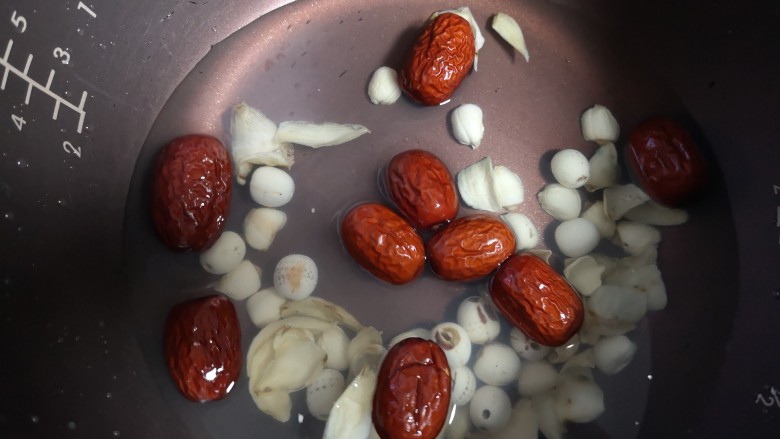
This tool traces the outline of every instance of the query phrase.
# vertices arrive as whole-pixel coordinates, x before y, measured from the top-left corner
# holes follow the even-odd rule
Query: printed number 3
[[[11,21],[14,26],[16,26],[20,33],[24,33],[26,29],[27,25],[27,23],[26,19],[22,16],[17,16],[17,12],[14,10],[12,13],[11,17]]]
[[[71,56],[70,53],[65,50],[64,50],[59,47],[56,47],[53,52],[53,56],[56,58],[62,58],[62,64],[68,64]]]

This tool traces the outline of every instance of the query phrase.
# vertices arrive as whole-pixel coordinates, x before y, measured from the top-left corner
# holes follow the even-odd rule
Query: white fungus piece
[[[614,374],[619,372],[627,366],[632,360],[637,349],[636,344],[623,335],[617,335],[601,338],[593,348],[595,363],[596,367],[602,372],[606,374]]]
[[[609,142],[600,146],[589,160],[590,176],[585,186],[586,190],[593,192],[597,190],[615,185],[617,181],[619,173],[618,157],[616,148],[613,143]]]
[[[469,432],[472,428],[469,410],[468,406],[455,406],[445,429],[443,429],[444,439],[465,439],[466,437],[470,437]]]
[[[494,190],[500,205],[504,208],[509,210],[517,208],[524,200],[524,186],[519,176],[515,173],[506,167],[500,165],[494,167]]]
[[[286,204],[291,200],[294,193],[295,186],[292,177],[286,172],[278,168],[267,166],[263,166],[256,169],[253,173],[250,182],[250,194],[252,199],[257,203],[263,206],[273,208],[282,206]]]
[[[262,327],[270,323],[281,319],[281,315],[280,311],[287,299],[280,296],[273,287],[258,291],[248,298],[246,305],[249,316],[253,323],[258,327]]]
[[[511,412],[511,402],[509,397],[505,391],[499,387],[489,385],[485,385],[476,390],[469,406],[469,410],[472,422],[477,429],[485,431],[496,431],[502,429],[508,422]]]
[[[474,395],[477,387],[476,377],[473,371],[467,366],[460,366],[454,368],[450,367],[453,383],[451,393],[452,402],[459,406],[464,406],[470,402]]]
[[[212,274],[225,274],[237,267],[244,258],[246,251],[246,245],[241,236],[234,232],[230,231],[225,231],[219,237],[212,246],[199,255],[199,261],[204,270]]]
[[[596,248],[601,238],[599,231],[593,223],[586,219],[582,218],[577,218],[561,222],[556,228],[554,234],[555,241],[558,247],[564,255],[574,258],[586,255]]]
[[[244,234],[247,244],[254,249],[261,251],[268,250],[273,242],[278,232],[286,225],[287,219],[287,215],[283,212],[279,210],[270,208],[256,208],[249,211],[244,220]]]
[[[577,290],[581,294],[585,296],[590,296],[596,289],[602,285],[602,275],[606,268],[602,266],[591,256],[587,255],[578,258],[565,266],[563,273],[565,277]]]
[[[275,136],[278,126],[261,112],[245,103],[234,106],[231,122],[231,149],[233,157],[233,162],[237,171],[237,180],[240,185],[244,185],[253,165],[281,166],[289,168],[294,164],[294,149],[291,143],[278,141]]]
[[[495,342],[491,342],[484,345],[477,354],[473,367],[473,370],[477,378],[489,385],[503,386],[515,381],[521,368],[521,361],[514,349],[509,346],[502,343]]]
[[[647,309],[651,311],[660,310],[665,308],[667,304],[667,294],[665,285],[660,271],[654,261],[645,265],[632,266],[621,261],[629,258],[623,258],[616,268],[604,279],[608,283],[625,287],[630,287],[645,294],[647,298]]]
[[[391,347],[400,342],[408,338],[414,338],[431,339],[431,330],[424,328],[415,328],[403,332],[397,335],[390,340],[388,346]]]
[[[461,144],[469,146],[473,149],[479,148],[484,135],[483,113],[480,107],[474,104],[467,103],[459,106],[452,111],[450,119],[455,139]]]
[[[446,355],[450,368],[455,368],[466,365],[470,358],[472,349],[472,345],[467,332],[461,325],[453,322],[447,322],[437,325],[432,329],[430,338],[440,346]]]
[[[610,111],[606,107],[597,104],[585,111],[581,117],[581,125],[583,136],[587,141],[593,141],[601,145],[610,142],[616,141],[619,135],[619,126],[616,120]]]
[[[390,67],[383,66],[375,70],[368,84],[368,95],[372,103],[376,105],[392,105],[399,99],[402,93],[398,80],[398,75],[396,70]]]
[[[234,300],[243,300],[248,298],[260,289],[261,283],[261,269],[248,260],[244,260],[235,268],[221,277],[215,286],[215,290],[224,294]]]
[[[603,392],[593,380],[586,375],[582,374],[572,374],[568,371],[561,374],[562,378],[558,386],[556,393],[556,410],[561,420],[579,423],[591,422],[604,412],[604,397]]]
[[[610,239],[614,236],[616,229],[616,221],[606,216],[603,201],[599,200],[594,203],[582,213],[581,217],[591,221],[596,227],[603,239]]]
[[[371,368],[375,370],[379,369],[381,362],[388,350],[379,344],[370,344],[363,347],[352,356],[350,357],[349,366],[349,376],[354,377],[365,367]]]
[[[575,189],[584,185],[589,180],[590,171],[588,159],[579,151],[574,149],[564,149],[556,153],[551,160],[551,170],[553,175],[557,182],[566,187]]]
[[[347,356],[350,360],[356,355],[370,345],[382,345],[382,340],[381,333],[375,328],[371,326],[367,326],[357,332],[348,345]]]
[[[570,359],[578,351],[580,344],[580,339],[577,333],[562,345],[554,348],[550,351],[547,357],[548,361],[554,364],[558,364],[563,363]]]
[[[670,226],[683,224],[688,221],[689,217],[687,211],[683,209],[666,207],[651,200],[649,200],[644,203],[628,211],[623,217],[627,219],[649,225],[662,226]]]
[[[370,368],[364,368],[347,386],[345,390],[334,404],[327,421],[323,435],[323,439],[364,439],[368,437],[372,428],[371,416],[372,412],[372,402],[377,379],[377,372]]]
[[[617,185],[608,187],[603,190],[604,211],[607,217],[613,220],[621,219],[627,212],[649,200],[649,196],[634,184],[628,184],[624,185]]]
[[[318,271],[315,262],[308,256],[297,254],[292,254],[284,257],[278,262],[274,271],[274,286],[277,292],[282,296],[291,300],[301,300],[311,295],[315,288],[318,280]]]
[[[350,340],[342,328],[336,324],[322,331],[317,340],[317,344],[325,351],[327,355],[325,367],[328,368],[343,371],[349,368],[350,363],[348,355],[348,347]]]
[[[462,170],[457,175],[457,184],[459,192],[465,204],[474,209],[495,212],[500,212],[502,208],[495,192],[493,164],[490,157],[486,157]]]
[[[523,360],[535,361],[540,360],[548,354],[551,348],[540,344],[527,337],[520,329],[513,327],[510,331],[510,344],[513,348]]]
[[[485,298],[478,296],[472,296],[463,300],[459,306],[457,312],[457,323],[465,329],[472,343],[477,344],[483,344],[493,340],[497,337],[500,331],[500,324],[497,314]]]
[[[537,417],[539,431],[548,439],[562,439],[564,430],[563,424],[558,414],[556,406],[556,394],[553,389],[548,391],[536,394],[531,397],[532,404]]]
[[[620,246],[627,253],[631,255],[635,255],[639,254],[648,248],[657,245],[661,239],[661,234],[659,230],[652,226],[632,221],[619,221],[616,226],[616,234],[614,238],[616,244]]]
[[[615,258],[596,252],[589,254],[589,256],[593,257],[597,263],[606,268],[602,276],[602,279],[605,279],[617,266],[619,262],[617,258]]]
[[[558,380],[558,372],[552,364],[543,360],[524,363],[517,380],[517,386],[519,394],[523,396],[530,396],[553,389],[556,385]]]
[[[309,412],[317,419],[323,421],[327,419],[334,403],[346,388],[346,384],[344,376],[337,370],[327,368],[322,370],[316,378],[308,386],[306,392],[306,402]]]
[[[646,295],[632,288],[624,287],[613,285],[601,285],[591,296],[588,300],[588,310],[605,323],[610,323],[621,327],[620,323],[626,323],[632,325],[638,322],[646,314],[647,308],[647,299]],[[602,334],[605,335],[618,335],[616,334]]]
[[[576,189],[568,188],[559,184],[548,184],[537,196],[538,200],[543,210],[559,221],[563,221],[577,218],[580,214],[582,203],[581,197],[579,193]]]
[[[286,121],[279,124],[276,134],[276,139],[279,141],[292,143],[313,148],[317,148],[338,145],[348,142],[370,132],[370,130],[364,126],[359,124],[341,124],[329,122],[321,123],[316,123],[301,121]]]
[[[499,216],[508,226],[515,236],[515,251],[530,249],[537,246],[539,242],[539,233],[536,227],[530,219],[525,214],[514,212],[505,213]]]
[[[527,63],[529,60],[529,53],[520,26],[514,18],[502,12],[498,12],[492,17],[491,26],[499,35],[503,39],[519,52],[524,58]]]

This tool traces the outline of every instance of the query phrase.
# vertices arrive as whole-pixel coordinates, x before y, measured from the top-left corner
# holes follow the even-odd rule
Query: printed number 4
[[[27,123],[26,122],[24,118],[19,116],[13,115],[11,115],[12,120],[19,131],[22,131],[23,125]]]

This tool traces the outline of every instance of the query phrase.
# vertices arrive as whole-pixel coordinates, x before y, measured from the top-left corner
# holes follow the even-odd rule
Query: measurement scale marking
[[[25,100],[25,104],[29,104],[30,95],[33,87],[37,89],[55,100],[55,105],[52,119],[56,120],[57,118],[60,105],[63,105],[79,114],[79,122],[77,132],[81,134],[85,115],[83,110],[87,95],[86,91],[83,92],[81,101],[78,107],[72,103],[54,93],[49,89],[54,75],[54,70],[50,71],[49,80],[46,86],[42,85],[28,76],[26,76],[34,55],[28,55],[27,62],[24,71],[21,71],[9,63],[8,60],[14,41],[9,39],[7,47],[3,58],[0,58],[0,63],[5,69],[2,81],[0,84],[0,90],[4,90],[6,84],[9,71],[24,80],[28,82],[28,88]]]

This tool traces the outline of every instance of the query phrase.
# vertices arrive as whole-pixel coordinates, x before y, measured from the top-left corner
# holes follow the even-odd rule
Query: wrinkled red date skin
[[[373,402],[372,419],[377,432],[382,439],[433,439],[438,435],[445,423],[449,407],[452,381],[448,363],[444,352],[435,342],[419,338],[409,338],[398,343],[389,350],[380,368]]]
[[[543,260],[529,253],[517,253],[505,261],[492,278],[489,287],[491,299],[502,315],[512,324],[533,340],[545,346],[561,346],[580,330],[584,316],[584,307],[578,293],[568,284],[566,280]]]
[[[457,219],[436,233],[426,244],[428,257],[431,268],[436,275],[446,280],[455,281],[473,281],[488,275],[497,269],[504,260],[511,256],[515,249],[516,243],[514,235],[504,222],[492,216],[480,214],[476,214]]]
[[[458,214],[458,198],[452,176],[445,164],[432,153],[421,150],[408,150],[393,157],[387,166],[385,183],[390,199],[405,216],[413,226],[420,230],[430,230],[441,224],[452,221]]]
[[[424,269],[425,259],[425,251],[422,239],[408,222],[388,207],[375,203],[363,203],[350,210],[341,222],[340,232],[342,242],[348,252],[358,264],[378,278],[395,285],[407,283],[419,276]]]
[[[431,20],[407,54],[399,73],[399,79],[403,90],[414,100],[425,105],[438,105],[448,100],[470,71],[473,65],[475,52],[474,35],[467,20],[453,13],[444,13]]]
[[[626,149],[626,156],[629,164],[640,185],[649,196],[658,203],[670,206],[682,206],[706,188],[708,181],[708,168],[706,159],[695,142],[686,130],[671,118],[657,117],[643,122],[631,132]]]
[[[219,140],[206,135],[187,135],[173,140],[162,150],[157,158],[152,190],[151,212],[155,228],[165,245],[176,251],[201,251],[210,247],[222,233],[227,217],[232,191],[232,165],[228,152]]]
[[[231,302],[223,296],[216,295],[196,299],[175,305],[168,314],[165,333],[164,348],[169,374],[183,396],[192,401],[205,402],[222,399],[226,396],[239,378],[242,362],[240,327],[235,309]]]

